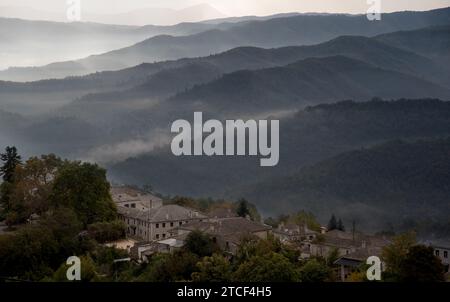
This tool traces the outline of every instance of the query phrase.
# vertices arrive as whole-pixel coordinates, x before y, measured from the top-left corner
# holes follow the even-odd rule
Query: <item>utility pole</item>
[[[355,241],[356,224],[355,220],[354,219],[352,222],[352,233],[353,241]]]

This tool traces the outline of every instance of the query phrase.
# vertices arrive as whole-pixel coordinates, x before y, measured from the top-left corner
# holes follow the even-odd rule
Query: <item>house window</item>
[[[182,224],[181,220],[179,223],[179,226],[183,225]]]
[[[156,239],[159,239],[160,237],[160,235],[158,234],[156,234]]]
[[[131,208],[136,208],[136,204],[131,204]]]
[[[164,239],[165,237],[166,239],[166,234],[165,233],[162,235]]]
[[[164,229],[166,227],[166,223],[163,223],[162,226]]]
[[[159,224],[157,222],[156,227],[157,228],[159,228]]]
[[[448,258],[448,251],[444,251],[444,258]]]
[[[170,224],[170,227],[173,227],[174,225],[174,223],[172,221]]]
[[[435,253],[436,256],[440,256],[440,251],[438,250],[436,250]]]

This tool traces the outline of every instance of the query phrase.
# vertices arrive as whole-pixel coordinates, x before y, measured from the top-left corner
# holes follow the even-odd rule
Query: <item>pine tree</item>
[[[345,232],[345,227],[341,219],[340,218],[337,224],[337,229],[341,231]]]
[[[238,216],[246,218],[248,216],[250,216],[250,210],[248,205],[248,201],[244,199],[242,199],[238,202],[238,206],[236,212],[238,215]]]
[[[333,214],[328,224],[328,231],[331,231],[337,229],[338,225],[337,226],[337,221],[335,215]]]
[[[19,154],[18,156],[17,148],[13,146],[14,147],[12,147],[7,146],[5,150],[6,152],[2,154],[0,154],[0,158],[3,163],[2,167],[0,167],[0,176],[2,176],[4,182],[12,183],[14,179],[14,173],[17,166],[21,164],[21,158]]]
[[[0,204],[3,208],[3,210],[0,214],[0,219],[5,217],[11,207],[10,198],[12,191],[13,184],[14,180],[14,174],[17,166],[21,164],[21,158],[18,154],[16,146],[11,147],[7,146],[4,154],[0,154],[0,160],[4,163],[0,168],[0,175],[3,179],[3,182],[0,186]]]

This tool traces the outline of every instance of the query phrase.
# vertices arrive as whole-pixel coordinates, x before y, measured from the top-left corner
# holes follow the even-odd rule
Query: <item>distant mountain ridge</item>
[[[82,22],[68,22],[37,21],[0,17],[0,46],[2,50],[2,62],[0,62],[0,70],[4,70],[9,66],[38,66],[50,63],[65,61],[71,59],[75,60],[95,54],[99,54],[116,49],[125,47],[158,35],[166,35],[177,36],[190,35],[217,28],[224,29],[231,28],[234,24],[230,22],[209,24],[205,23],[182,23],[171,26],[157,26],[153,25],[137,26],[131,26]],[[25,74],[22,78],[13,76],[17,68],[10,68],[11,77],[5,80],[18,80],[22,81],[46,78],[51,78],[52,65],[50,65],[47,77],[45,73],[38,77],[32,75],[37,72],[30,67],[30,76]],[[40,56],[35,56],[38,50]]]
[[[224,18],[225,15],[206,3],[190,6],[180,9],[173,9],[158,7],[147,7],[122,13],[98,14],[83,10],[82,18],[83,22],[89,22],[109,24],[141,26],[150,24],[155,25],[161,25],[165,26],[187,22],[198,22],[206,20]],[[65,11],[62,8],[59,13],[47,12],[25,7],[0,6],[0,17],[18,18],[30,20],[43,20],[57,22],[68,22]]]
[[[39,102],[41,98],[48,101],[54,99],[55,104],[66,104],[76,98],[92,102],[125,99],[129,100],[139,98],[154,99],[163,99],[191,88],[196,85],[204,84],[218,78],[224,74],[243,69],[252,70],[286,65],[305,58],[333,56],[339,55],[363,61],[383,69],[395,71],[408,75],[412,75],[444,87],[450,87],[450,70],[436,58],[431,59],[425,56],[415,54],[405,47],[397,48],[383,42],[378,41],[378,37],[370,38],[359,36],[342,36],[327,42],[316,45],[306,46],[295,46],[272,49],[265,49],[250,47],[240,47],[212,56],[155,63],[151,64],[144,64],[118,71],[96,73],[81,77],[74,77],[58,80],[49,80],[27,83],[0,82],[0,106],[6,106],[4,102],[8,100],[11,104],[4,108],[12,108],[16,106],[14,100],[18,102],[26,102],[31,105],[36,104],[36,110],[41,111],[45,107],[39,107]],[[431,43],[438,44],[443,34],[439,34]],[[404,34],[416,34],[415,31]],[[424,31],[418,30],[419,34]]]
[[[429,26],[450,25],[450,8],[423,12],[402,12],[383,15],[383,22],[369,22],[365,16],[331,15],[302,15],[258,21],[251,21],[223,30],[215,29],[187,36],[174,37],[170,36],[159,36],[142,41],[132,46],[93,56],[72,62],[64,62],[53,64],[51,68],[44,66],[32,70],[23,68],[0,72],[0,79],[13,79],[26,78],[28,73],[33,72],[34,79],[40,79],[44,77],[53,77],[58,78],[70,75],[80,75],[103,70],[115,70],[136,65],[141,63],[175,59],[186,57],[193,57],[204,56],[225,51],[239,46],[274,47],[315,44],[335,38],[341,35],[358,35],[371,36],[401,30],[411,30]],[[302,28],[309,28],[309,31],[301,31]]]
[[[239,71],[225,75],[219,79],[193,88],[174,97],[168,102],[176,102],[178,108],[190,102],[194,103],[197,108],[214,106],[216,112],[224,112],[243,113],[252,108],[270,111],[288,108],[293,105],[297,106],[330,102],[337,99],[346,99],[365,100],[375,96],[383,98],[439,97],[444,98],[450,98],[450,90],[412,76],[380,68],[362,61],[353,59],[343,56],[334,56],[319,58],[309,58],[281,67],[276,67],[251,71]],[[192,108],[186,112],[192,112]]]

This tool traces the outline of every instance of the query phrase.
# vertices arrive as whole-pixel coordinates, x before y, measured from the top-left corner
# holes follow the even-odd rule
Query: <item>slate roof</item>
[[[112,187],[110,190],[112,197],[115,202],[138,201],[142,201],[151,200],[155,201],[162,202],[161,198],[149,193],[141,191],[141,190],[127,186],[115,186],[117,187]]]
[[[230,241],[235,242],[239,241],[244,235],[259,232],[272,230],[272,227],[265,225],[240,217],[235,217],[231,218],[225,218],[217,220],[201,221],[194,221],[181,226],[177,229],[192,231],[197,230],[204,232],[213,236],[220,236],[225,238]]]
[[[209,212],[208,215],[211,218],[227,218],[238,217],[238,216],[232,209],[228,208],[216,208]]]
[[[327,245],[346,248],[356,247],[358,248],[362,246],[364,242],[367,247],[375,248],[382,247],[387,245],[391,242],[386,238],[358,233],[353,234],[349,232],[345,232],[337,230],[333,230],[326,233],[322,235],[323,241],[317,243],[320,244]]]
[[[177,221],[197,219],[204,219],[208,217],[204,215],[198,211],[177,205],[166,205],[161,207],[144,211],[136,209],[118,206],[118,212],[123,216],[142,220],[152,222]]]

